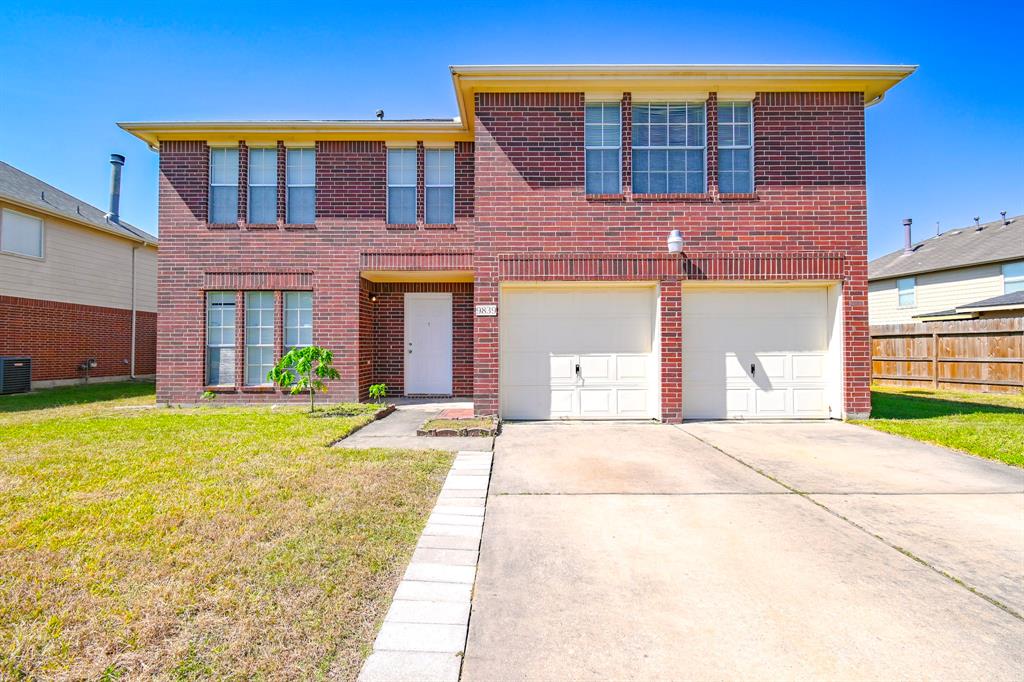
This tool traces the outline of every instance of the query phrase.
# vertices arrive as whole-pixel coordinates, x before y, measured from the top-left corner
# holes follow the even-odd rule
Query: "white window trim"
[[[413,188],[416,196],[415,203],[418,204],[418,154],[416,147],[404,146],[388,146],[385,161],[385,170],[386,186],[387,190],[393,188]],[[391,184],[389,169],[390,163],[391,150],[400,151],[413,151],[415,159],[414,163],[416,167],[413,184]],[[414,224],[418,218],[418,205],[414,209],[414,223],[395,223],[391,222],[390,198],[390,191],[386,192],[386,221],[388,225],[397,225]]]
[[[702,100],[688,99],[679,99],[652,101],[646,100],[636,103],[641,106],[646,106],[654,104],[680,104],[688,106],[699,102],[704,107],[704,126],[703,145],[698,147],[688,145],[638,146],[630,142],[632,151],[640,150],[645,151],[679,150],[686,151],[701,150],[703,154],[703,189],[700,193],[705,195],[708,191],[708,144],[707,137],[708,127],[707,104],[706,98]],[[634,120],[631,125],[631,139],[637,125]],[[632,190],[632,176],[631,178],[631,192]],[[644,196],[644,192],[639,195]]]
[[[1007,284],[1010,283],[1016,284],[1017,283],[1024,283],[1024,274],[1009,276],[1006,275],[1006,270],[1008,266],[1019,265],[1024,266],[1024,261],[1018,261],[1014,262],[1001,264],[1001,273],[1003,280],[1003,294],[1010,293],[1013,292],[1007,292]]]
[[[3,221],[3,214],[9,212],[20,216],[38,221],[40,225],[40,256],[0,249],[0,253],[13,257],[22,258],[34,261],[42,261],[46,260],[46,222],[43,218],[5,207],[0,212],[0,233],[2,233],[4,228]],[[3,239],[0,239],[1,244]]]
[[[269,344],[263,343],[250,343],[249,336],[250,325],[249,320],[250,307],[249,302],[251,294],[271,294],[271,301],[272,321],[270,327],[273,338],[276,324],[273,319],[276,315],[275,307],[276,297],[274,297],[273,292],[261,290],[245,291],[244,300],[244,331],[243,386],[256,387],[269,386],[273,383],[267,380],[266,375],[262,375],[262,381],[258,383],[249,383],[248,379],[250,364],[250,348],[275,348],[273,340]],[[261,325],[252,328],[260,330],[268,328]],[[260,308],[261,312],[267,308]]]
[[[754,158],[755,154],[754,150],[755,130],[754,111],[752,98],[750,99],[733,97],[725,100],[720,100],[717,104],[746,104],[750,106],[750,120],[748,124],[750,132],[749,139],[749,145],[724,145],[718,144],[719,155],[718,174],[720,180],[721,174],[721,150],[737,150],[750,149],[749,162],[749,171],[751,179],[751,184],[750,193],[756,192],[756,187],[754,171]],[[722,125],[719,119],[716,127],[720,130]],[[716,115],[721,112],[716,112]]]
[[[897,307],[903,309],[916,307],[916,276],[905,277],[897,278],[896,281]],[[905,304],[900,301],[901,297],[900,282],[910,280],[912,284],[910,291],[913,299],[911,303]]]
[[[424,152],[424,218],[425,224],[438,225],[449,225],[454,224],[455,218],[455,190],[456,186],[455,181],[456,170],[455,165],[455,150],[453,146],[451,147],[435,148],[426,148]],[[429,192],[425,191],[430,188],[450,188],[452,195],[452,204],[451,221],[443,223],[431,223],[427,222],[427,216],[429,213]],[[429,152],[447,151],[451,153],[452,159],[452,167],[451,184],[430,184],[427,179],[428,175],[426,172],[426,160]]]
[[[271,187],[275,188],[275,216],[274,223],[276,223],[277,217],[277,196],[276,192],[277,184],[277,170],[279,161],[276,147],[264,146],[253,146],[248,149],[247,167],[248,171],[247,200],[246,205],[247,221],[251,224],[272,224],[270,223],[253,223],[252,218],[252,204],[251,197],[253,188],[260,188]],[[270,150],[274,152],[275,165],[274,166],[274,183],[254,183],[252,180],[252,164],[253,152],[258,151],[262,152]]]
[[[316,151],[314,147],[293,147],[285,150],[285,219],[287,223],[290,216],[289,212],[288,189],[295,188],[312,188],[314,191],[314,198],[313,223],[288,223],[291,224],[315,224],[316,218],[316,202],[315,198],[316,190]],[[292,183],[290,175],[288,171],[288,153],[291,151],[311,151],[313,155],[313,184],[296,183]]]
[[[237,173],[233,183],[215,183],[213,171],[213,159],[215,151],[228,149],[229,150],[233,149],[240,154],[240,148],[236,146],[224,145],[226,146],[211,146],[209,150],[208,165],[209,183],[207,203],[207,221],[212,224],[217,224],[212,222],[213,190],[214,187],[232,187],[236,188],[236,193],[239,189],[239,177],[240,171]],[[237,197],[236,199],[236,210],[237,208]],[[239,165],[241,160],[239,158]]]
[[[205,344],[204,375],[204,384],[213,386],[226,387],[236,385],[236,375],[232,375],[230,383],[210,384],[209,348],[229,348],[236,349],[238,329],[237,324],[237,293],[233,291],[208,291],[206,295],[206,304],[204,312],[204,336]],[[210,335],[209,312],[213,305],[212,294],[231,294],[235,314],[232,320],[234,332],[234,342],[230,344],[210,344]],[[238,359],[235,357],[236,371]]]
[[[622,104],[620,95],[620,99],[595,99],[584,102],[584,193],[589,194],[586,190],[586,181],[588,170],[586,160],[587,155],[586,152],[590,150],[599,150],[603,151],[614,150],[618,151],[617,158],[618,191],[612,194],[619,194],[623,192],[622,183],[623,176],[622,169]],[[619,120],[618,124],[619,132],[617,146],[587,146],[585,140],[587,123],[585,118],[586,114],[586,107],[593,104],[594,106],[598,104],[603,105],[615,104],[619,110]]]

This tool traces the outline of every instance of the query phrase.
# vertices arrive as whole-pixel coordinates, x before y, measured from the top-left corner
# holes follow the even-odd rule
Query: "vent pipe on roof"
[[[384,118],[384,110],[382,109],[377,109],[375,113],[377,119],[379,120],[383,120]]]
[[[1001,218],[1004,226],[1009,224],[1009,222],[1006,218],[1007,211],[1006,213],[1005,209],[1004,211],[1000,211]]]
[[[125,162],[125,156],[118,154],[111,154],[110,160],[111,166],[111,178],[109,204],[109,210],[106,216],[107,220],[118,225],[120,221],[119,212],[119,207],[121,180],[121,170]]]
[[[976,227],[976,231],[981,231],[982,227],[980,225],[980,216],[976,216],[975,215],[974,220]]]
[[[908,254],[913,252],[912,241],[912,234],[911,230],[912,220],[911,218],[905,218],[903,221],[905,242],[904,249],[904,253]]]

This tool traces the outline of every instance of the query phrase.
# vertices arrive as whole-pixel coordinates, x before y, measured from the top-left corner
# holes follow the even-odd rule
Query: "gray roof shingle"
[[[105,212],[50,185],[0,160],[0,198],[4,198],[44,212],[56,214],[76,223],[83,224],[136,241],[142,241],[155,245],[159,242],[156,237],[123,221],[117,224],[107,220]]]
[[[951,230],[914,244],[912,253],[906,254],[901,249],[871,261],[868,267],[868,280],[877,280],[969,266],[977,264],[1024,258],[1024,215],[1008,219],[1008,225],[1001,220],[981,224],[981,231],[973,226]]]

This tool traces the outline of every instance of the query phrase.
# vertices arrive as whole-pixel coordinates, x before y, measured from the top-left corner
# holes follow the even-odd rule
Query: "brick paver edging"
[[[372,654],[366,660],[358,678],[359,682],[458,681],[467,636],[473,587],[478,559],[492,460],[491,451],[459,451],[457,455],[404,576],[395,593],[393,602],[375,641]]]

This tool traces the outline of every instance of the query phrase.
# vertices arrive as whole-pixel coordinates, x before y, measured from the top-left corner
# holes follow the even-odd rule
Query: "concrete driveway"
[[[674,426],[618,423],[509,423],[497,442],[463,673],[463,680],[640,679],[1024,679],[1024,471],[845,424],[834,423],[708,423]]]

